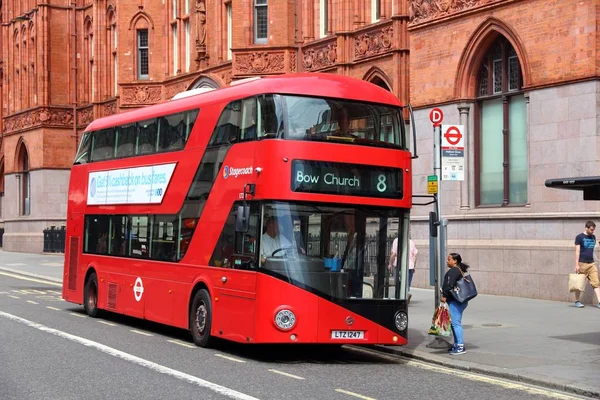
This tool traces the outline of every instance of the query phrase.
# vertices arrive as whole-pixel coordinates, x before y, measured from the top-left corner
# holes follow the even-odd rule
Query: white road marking
[[[111,326],[117,326],[117,324],[112,323],[105,321],[99,320],[96,322]]]
[[[28,264],[22,263],[9,263],[5,265],[10,266],[23,266]]]
[[[141,366],[162,374],[168,375],[197,386],[202,387],[236,400],[258,400],[257,398],[196,377],[161,365],[121,351],[99,343],[80,337],[33,322],[11,314],[0,311],[0,317],[8,319],[39,330],[102,352],[112,356]]]
[[[359,398],[365,400],[376,400],[376,399],[358,394],[353,392],[348,391],[341,389],[335,389],[335,391],[341,393],[351,396]]]
[[[302,380],[306,379],[305,378],[295,375],[280,371],[273,369],[269,369],[268,371],[278,374],[295,379]]]
[[[9,273],[5,272],[0,272],[0,275],[2,275],[11,277],[22,280],[40,283],[60,287],[62,287],[62,284],[55,282],[27,277]]]
[[[37,305],[40,304],[34,301],[28,300],[27,300],[28,303]]]
[[[85,317],[87,316],[83,315],[77,313],[71,312],[70,314],[74,316],[76,316],[82,318],[87,318]]]
[[[50,306],[46,306],[46,308],[57,311],[59,311],[62,309],[54,307]]]
[[[352,351],[362,352],[372,354],[376,354],[380,357],[397,361],[409,366],[431,371],[457,376],[462,378],[510,389],[561,400],[572,400],[579,399],[582,397],[571,396],[567,394],[549,389],[545,389],[538,387],[531,386],[489,376],[472,373],[461,370],[453,369],[424,362],[401,356],[386,355],[378,352],[360,348],[352,347]]]
[[[233,357],[227,356],[220,354],[215,354],[215,356],[232,361],[240,363],[244,363],[247,361],[239,359]]]
[[[8,295],[8,297],[10,297],[14,299],[20,299],[20,297],[12,295]]]
[[[152,334],[140,331],[133,329],[129,331],[131,331],[131,332],[142,335],[147,336],[155,336]]]
[[[179,345],[185,347],[192,348],[196,348],[196,346],[188,344],[188,343],[181,342],[177,340],[167,340],[168,342]]]
[[[45,263],[44,263],[39,264],[43,266],[58,267],[62,267],[65,265],[62,263],[51,262],[47,262]]]

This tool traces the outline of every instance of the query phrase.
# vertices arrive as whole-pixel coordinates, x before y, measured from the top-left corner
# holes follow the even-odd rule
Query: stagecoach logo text
[[[241,175],[251,175],[253,172],[253,168],[252,166],[243,168],[235,168],[227,166],[225,166],[223,170],[223,178],[226,179],[231,176],[232,177],[236,178]]]

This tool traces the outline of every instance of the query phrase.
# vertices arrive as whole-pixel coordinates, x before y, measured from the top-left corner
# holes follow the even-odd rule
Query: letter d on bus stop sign
[[[443,120],[443,113],[441,109],[439,108],[433,108],[430,113],[430,119],[434,126],[440,126]]]

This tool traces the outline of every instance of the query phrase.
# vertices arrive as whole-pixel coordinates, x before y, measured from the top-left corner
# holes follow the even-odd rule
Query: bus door
[[[259,227],[259,202],[247,202],[247,208],[246,215],[248,223],[245,230],[236,225],[238,212],[243,213],[243,202],[235,202],[231,211],[212,258],[210,264],[220,268],[214,272],[213,279],[216,289],[215,295],[219,300],[213,304],[214,309],[213,320],[213,331],[220,332],[219,336],[225,338],[234,336],[246,340],[254,336],[254,316],[256,289],[257,242],[257,235]]]

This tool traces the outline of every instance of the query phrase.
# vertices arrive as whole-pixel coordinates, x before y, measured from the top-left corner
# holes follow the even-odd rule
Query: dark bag
[[[454,299],[458,302],[463,303],[477,296],[477,290],[474,282],[470,274],[468,273],[465,274],[460,267],[458,267],[461,273],[462,278],[457,281],[456,286],[452,289],[451,293]]]

